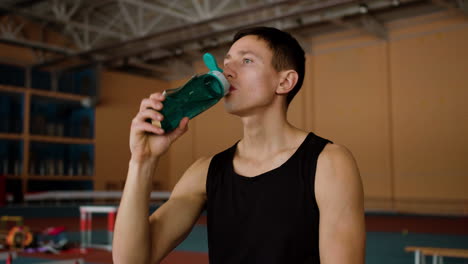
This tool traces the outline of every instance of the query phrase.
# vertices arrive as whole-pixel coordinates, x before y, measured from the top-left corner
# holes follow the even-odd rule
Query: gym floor
[[[386,264],[394,263],[409,264],[414,262],[414,254],[404,252],[405,246],[430,246],[460,248],[468,248],[468,217],[442,216],[424,216],[381,213],[366,213],[367,238],[366,263],[374,264]],[[80,240],[80,231],[79,211],[76,205],[54,206],[14,207],[0,208],[0,215],[23,216],[25,225],[29,227],[31,231],[38,232],[52,226],[65,226],[67,239],[78,247]],[[203,214],[185,241],[176,248],[162,263],[167,264],[181,264],[190,263],[195,264],[208,263],[206,227],[206,218]],[[112,263],[111,252],[97,249],[90,249],[84,254],[77,249],[63,251],[59,254],[41,253],[30,253],[20,252],[18,258],[13,260],[13,264],[27,264],[42,263],[55,260],[83,258],[87,264],[103,264]],[[93,243],[105,243],[107,239],[107,217],[93,214]],[[468,263],[468,260],[447,258],[443,262],[449,264],[455,264]],[[6,261],[0,261],[1,264]]]

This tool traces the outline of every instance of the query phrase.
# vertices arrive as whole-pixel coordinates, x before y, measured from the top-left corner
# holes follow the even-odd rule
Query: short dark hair
[[[272,27],[252,27],[238,31],[235,35],[232,42],[233,43],[245,36],[253,35],[267,42],[273,54],[272,63],[273,67],[279,72],[280,71],[291,69],[295,70],[298,74],[298,80],[295,86],[288,94],[286,98],[287,107],[298,92],[302,86],[305,73],[305,53],[304,51],[296,39],[288,33]]]

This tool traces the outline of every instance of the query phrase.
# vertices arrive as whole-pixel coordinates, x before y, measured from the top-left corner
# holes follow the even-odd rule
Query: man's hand
[[[130,148],[132,155],[132,161],[139,163],[146,161],[153,161],[165,153],[171,144],[179,137],[187,131],[189,118],[186,117],[181,120],[178,128],[171,132],[167,133],[161,128],[147,122],[148,119],[162,121],[164,117],[159,112],[163,107],[163,101],[165,100],[165,96],[161,93],[155,93],[150,95],[150,97],[142,100],[138,114],[132,119],[130,134]]]

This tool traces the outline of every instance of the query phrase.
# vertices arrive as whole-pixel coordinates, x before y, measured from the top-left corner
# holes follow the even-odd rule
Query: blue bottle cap
[[[222,73],[223,71],[222,69],[218,67],[215,57],[211,54],[210,53],[206,53],[203,55],[203,59],[205,64],[210,71],[218,71]]]

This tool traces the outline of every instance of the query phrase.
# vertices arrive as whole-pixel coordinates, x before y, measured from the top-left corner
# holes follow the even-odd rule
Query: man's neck
[[[295,147],[300,143],[304,136],[305,132],[299,130],[288,123],[285,112],[275,112],[272,109],[271,111],[253,115],[246,117],[242,117],[243,127],[244,125],[243,138],[238,145],[238,151],[241,156],[248,158],[256,158],[267,157],[272,154],[277,153],[291,147]]]

